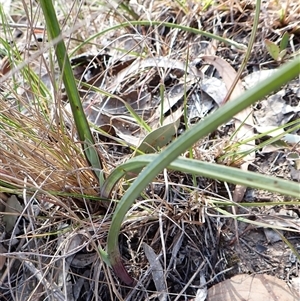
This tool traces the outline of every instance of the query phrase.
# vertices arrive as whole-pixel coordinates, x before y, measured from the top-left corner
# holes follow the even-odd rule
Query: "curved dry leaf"
[[[89,86],[101,86],[106,74],[110,76],[114,76],[118,74],[122,70],[132,64],[135,59],[128,59],[124,61],[118,60],[117,56],[109,54],[105,52],[98,53],[84,53],[74,57],[70,58],[70,62],[72,66],[74,77],[78,80],[87,83],[87,86],[80,87],[84,90],[88,90]]]
[[[135,74],[138,70],[151,67],[158,68],[173,69],[177,69],[181,70],[185,72],[185,71],[194,78],[202,78],[203,76],[202,72],[195,67],[191,65],[186,65],[186,63],[178,60],[170,59],[166,57],[153,57],[155,58],[138,59],[133,62],[130,66],[119,72],[115,79],[113,84],[107,89],[111,92],[114,92],[123,80],[127,78],[130,74]]]
[[[256,71],[247,75],[243,78],[243,83],[246,89],[250,89],[250,88],[255,86],[261,82],[262,81],[272,76],[277,70],[277,68],[273,69],[262,70]]]
[[[229,90],[236,77],[237,74],[234,68],[225,60],[219,57],[215,56],[202,56],[201,58],[207,63],[212,65],[217,69],[225,84],[227,88],[227,90]],[[239,80],[232,93],[230,99],[234,99],[238,97],[244,90],[244,88],[241,81]]]
[[[184,97],[184,93],[187,93],[190,89],[192,85],[189,83],[180,83],[175,85],[168,90],[165,91],[164,95],[164,99],[163,106],[158,106],[157,115],[160,116],[161,114],[161,110],[165,115],[173,107]]]
[[[159,101],[159,97],[152,97],[151,93],[141,92],[134,90],[122,95],[122,98],[118,97],[114,97],[110,98],[104,97],[99,93],[91,93],[88,100],[83,103],[84,110],[89,121],[102,128],[105,125],[109,125],[114,128],[116,134],[129,144],[137,147],[146,136],[147,132],[143,130],[133,117],[131,117],[128,107],[149,124],[152,129],[160,128],[160,113],[161,107],[158,105]],[[160,139],[161,143],[155,145],[155,148],[164,146],[171,140],[173,135],[175,135],[179,125],[178,123],[182,113],[182,109],[177,109],[177,110],[164,119],[163,125],[171,124],[170,129],[166,136],[161,133],[165,131],[166,128],[159,130]],[[182,90],[182,94],[180,93],[179,98],[183,97],[183,88]],[[176,96],[175,102],[173,105],[179,100]],[[157,132],[151,135],[154,136],[158,134]],[[169,110],[171,108],[167,106]],[[163,137],[166,139],[161,139]]]
[[[211,112],[221,105],[222,102],[227,93],[225,85],[221,80],[214,77],[206,78],[201,81],[201,89],[200,93],[197,91],[192,93],[191,97],[189,97],[189,101],[188,112],[189,123],[198,118],[202,119],[210,112]],[[218,106],[214,105],[217,104]]]
[[[235,116],[235,129],[237,130],[234,138],[236,142],[246,140],[254,136],[254,125],[252,108],[250,106],[236,115]],[[234,82],[237,74],[233,67],[229,63],[223,59],[219,57],[213,56],[203,56],[202,59],[208,63],[213,65],[218,71],[224,82],[226,86],[227,90],[229,90]],[[255,160],[255,152],[251,151],[255,146],[255,141],[249,141],[249,142],[241,144],[238,151],[242,154],[243,164],[241,164],[241,170],[247,170],[250,163]],[[243,198],[246,191],[246,187],[239,185],[237,185],[233,194],[233,200],[236,202],[240,202]],[[237,83],[232,92],[230,98],[231,101],[237,98],[244,92],[244,88],[241,80],[238,80]],[[246,153],[249,152],[248,155],[243,156],[243,153]],[[239,160],[237,157],[236,159],[238,162]]]
[[[140,144],[146,133],[129,113],[128,106],[130,106],[132,110],[142,118],[146,120],[151,116],[151,112],[153,111],[156,104],[149,94],[145,93],[139,93],[136,90],[124,95],[124,100],[118,97],[112,98],[103,97],[98,93],[91,93],[91,95],[87,101],[83,102],[83,107],[88,120],[100,128],[113,128],[115,134],[129,144],[136,147]]]
[[[11,72],[11,64],[9,58],[6,56],[2,58],[0,62],[0,76],[6,75],[10,70]]]
[[[109,98],[105,96],[100,93],[96,93],[92,92],[87,96],[85,101],[83,102],[83,106],[89,120],[96,125],[101,126],[107,123],[107,119],[105,117],[103,122],[101,116],[101,115],[114,116],[130,115],[128,108],[128,106],[137,114],[144,119],[148,119],[152,114],[158,103],[157,99],[152,98],[150,93],[143,92],[143,91],[134,90],[130,92],[125,93],[120,96],[113,97]]]
[[[137,114],[145,119],[150,118],[151,114],[158,104],[158,100],[152,98],[150,93],[147,93],[143,91],[134,90],[127,93],[123,93],[120,98],[114,97],[108,99],[104,101],[104,105],[101,108],[101,110],[110,114],[115,115],[125,114],[129,114],[127,107],[128,104],[135,112]]]
[[[86,245],[87,240],[86,236],[82,234],[75,233],[67,234],[63,233],[58,236],[58,242],[57,251],[59,251],[62,256],[61,258],[57,260],[57,265],[59,265],[62,272],[58,274],[58,278],[57,282],[59,286],[63,286],[66,280],[69,275],[69,271],[71,263],[77,253],[83,249]],[[62,229],[69,225],[65,224],[61,224],[60,227]]]
[[[217,78],[213,77],[209,78],[207,78],[202,80],[201,85],[201,90],[203,91],[211,97],[218,105],[219,106],[221,105],[227,93],[225,84],[224,83],[224,82]]]
[[[240,274],[242,275],[237,275],[229,279],[215,285],[208,290],[208,296],[207,301],[279,301],[298,301],[300,297],[299,292],[292,291],[283,280],[281,280],[273,276],[262,274],[256,275]]]
[[[275,94],[270,96],[266,99],[260,102],[261,108],[255,112],[255,116],[258,124],[261,126],[276,126],[278,127],[282,125],[286,124],[294,118],[298,116],[295,115],[300,112],[300,104],[297,106],[292,106],[286,103],[283,98],[286,94],[286,92],[283,88],[283,90],[279,91]]]
[[[72,260],[70,264],[73,267],[79,268],[83,268],[91,264],[97,260],[97,253],[95,252],[91,252],[93,253],[88,253],[76,254]]]

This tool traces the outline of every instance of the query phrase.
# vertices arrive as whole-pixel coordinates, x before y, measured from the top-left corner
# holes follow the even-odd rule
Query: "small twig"
[[[30,29],[33,27],[29,25],[28,24],[14,23],[8,23],[6,24],[0,23],[1,26],[8,26],[14,28],[23,28]],[[32,28],[40,30],[45,30],[45,27],[43,26],[35,26]]]
[[[245,56],[243,60],[235,78],[223,101],[224,105],[229,99],[236,85],[239,80],[244,69],[248,61],[251,54],[254,43],[256,36],[257,30],[259,23],[260,9],[261,5],[261,1],[257,0],[256,2],[255,19],[254,17],[253,27],[250,38]]]
[[[221,275],[226,273],[232,270],[233,269],[235,268],[233,267],[229,267],[231,268],[228,268],[218,273],[211,279],[204,284],[199,287],[199,289],[205,288],[204,287],[208,284],[212,282],[218,277]]]
[[[182,295],[185,290],[190,286],[192,282],[196,277],[197,276],[198,276],[202,268],[203,268],[205,264],[204,260],[201,265],[198,268],[190,279],[179,293],[175,299],[174,301],[178,301],[179,299]]]
[[[238,224],[236,219],[234,219],[235,233],[235,241],[239,242],[239,241]],[[225,187],[228,193],[229,198],[232,203],[235,204],[235,201],[234,203],[233,198],[227,183],[225,181]],[[232,208],[232,213],[233,215],[237,215],[237,207],[235,206],[230,207]]]

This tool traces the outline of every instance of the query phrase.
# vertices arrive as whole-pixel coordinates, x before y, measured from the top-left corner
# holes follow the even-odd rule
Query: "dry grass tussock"
[[[68,106],[53,50],[48,44],[43,28],[44,24],[38,1],[30,0],[12,1],[10,12],[2,15],[1,40],[0,121],[0,208],[2,213],[3,229],[0,247],[0,300],[163,300],[154,281],[149,257],[152,251],[159,254],[164,272],[162,278],[168,291],[168,300],[192,300],[203,283],[204,273],[208,286],[227,277],[236,265],[235,252],[224,254],[222,235],[229,239],[230,231],[225,222],[211,207],[211,198],[226,200],[229,186],[199,178],[196,183],[188,175],[172,172],[159,175],[128,213],[120,239],[120,247],[128,270],[141,284],[133,290],[123,286],[104,263],[97,251],[98,246],[105,247],[107,233],[115,206],[99,199],[99,185],[85,159]],[[154,104],[160,95],[159,84],[163,79],[171,88],[174,81],[179,84],[183,82],[184,70],[176,70],[177,74],[170,74],[170,68],[135,69],[128,77],[116,77],[120,72],[137,58],[147,61],[160,57],[168,57],[169,62],[193,62],[196,66],[200,54],[208,53],[228,57],[237,70],[243,51],[232,48],[193,33],[163,26],[127,26],[96,35],[102,31],[134,18],[120,7],[109,9],[109,4],[101,5],[100,1],[54,1],[70,57],[89,52],[93,57],[99,53],[107,55],[108,60],[93,69],[93,59],[79,67],[72,64],[86,111],[94,122],[92,111],[94,102],[105,99],[94,87],[122,98],[130,96],[132,86],[136,87],[132,98],[152,92]],[[129,1],[129,5],[141,20],[167,22],[204,30],[246,44],[251,31],[254,12],[254,1],[218,1],[206,7],[205,1]],[[92,125],[94,135],[107,175],[116,166],[133,156],[134,142],[143,138],[145,134],[139,125],[131,120],[125,131],[122,110],[112,125],[102,116],[101,122]],[[289,49],[290,54],[299,50],[300,25],[299,20],[300,9],[297,1],[268,1],[263,7],[257,40],[250,60],[253,66],[270,59],[268,52],[260,46],[265,38],[277,41],[285,29],[295,36],[295,49]],[[216,161],[224,142],[229,138],[216,136],[200,142],[194,150],[203,154],[212,161]],[[158,122],[157,112],[151,106],[139,115],[155,128]],[[113,199],[119,200],[127,186],[125,180],[113,193]],[[86,67],[90,68],[92,75],[86,73]],[[277,13],[280,5],[283,14]]]

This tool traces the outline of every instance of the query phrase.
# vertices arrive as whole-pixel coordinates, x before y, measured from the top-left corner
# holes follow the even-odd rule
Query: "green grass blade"
[[[245,171],[237,168],[200,161],[194,159],[182,158],[177,158],[176,160],[169,164],[168,169],[174,170],[198,176],[201,176],[226,182],[245,186],[260,189],[271,191],[275,193],[279,193],[284,195],[288,195],[296,198],[300,198],[299,193],[299,183],[294,182],[260,174],[255,172]],[[103,188],[103,196],[108,197],[115,184],[127,173],[138,169],[141,170],[146,166],[158,159],[159,155],[155,154],[149,155],[142,155],[131,159],[114,170],[109,176]]]
[[[94,140],[82,106],[73,73],[71,65],[68,58],[66,47],[63,40],[59,40],[55,46],[55,51],[57,59],[61,72],[67,95],[70,102],[71,108],[79,138],[82,143],[84,153],[87,160],[92,167],[95,174],[99,180],[100,186],[104,183],[104,177],[101,159],[94,145]],[[61,36],[61,32],[52,1],[45,0],[41,0],[40,3],[46,22],[49,40],[53,40]]]
[[[184,26],[180,24],[170,23],[169,22],[153,21],[141,20],[143,21],[133,21],[121,23],[101,31],[91,36],[82,43],[76,47],[72,53],[74,54],[85,45],[89,43],[94,40],[94,39],[111,31],[116,31],[121,28],[136,26],[164,26],[169,28],[178,29],[187,32],[193,33],[193,34],[205,36],[205,37],[217,40],[228,45],[231,45],[237,48],[245,51],[248,48],[244,45],[234,41],[211,33],[187,26]]]

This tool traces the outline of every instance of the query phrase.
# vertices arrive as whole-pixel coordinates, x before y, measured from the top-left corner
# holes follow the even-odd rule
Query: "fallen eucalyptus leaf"
[[[150,264],[151,269],[152,273],[152,277],[157,291],[161,293],[158,297],[159,301],[163,301],[167,300],[167,288],[165,284],[164,273],[163,267],[162,266],[159,260],[159,256],[157,256],[152,248],[145,243],[143,243],[143,248],[146,256]]]
[[[3,222],[4,222],[6,226],[5,227],[6,232],[10,232],[14,227],[17,220],[19,216],[23,210],[23,206],[20,203],[18,199],[15,195],[13,195],[9,197],[6,203],[5,212],[6,213],[3,218]]]
[[[291,290],[284,281],[273,276],[263,274],[253,275],[241,274],[233,277],[215,285],[208,290],[208,297],[207,301],[273,301],[277,300],[284,301],[298,301],[300,296],[298,292]]]
[[[251,107],[249,107],[244,110],[238,113],[234,118],[235,122],[235,126],[236,132],[234,136],[234,141],[238,142],[253,137],[254,133],[254,129],[253,112]],[[230,89],[232,84],[235,80],[237,73],[234,69],[228,62],[221,58],[216,56],[204,56],[201,58],[208,63],[213,65],[218,71],[224,82],[228,91]],[[240,167],[243,170],[248,170],[249,164],[255,160],[255,152],[251,151],[255,146],[255,141],[250,141],[247,143],[241,144],[238,149],[239,152],[244,153],[249,153],[243,157],[243,162]],[[240,202],[243,198],[246,191],[246,186],[236,185],[233,195],[234,202]],[[244,88],[241,80],[238,80],[236,85],[232,92],[230,97],[230,101],[232,101],[240,96],[244,92]],[[234,159],[238,161],[238,158]]]

